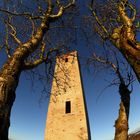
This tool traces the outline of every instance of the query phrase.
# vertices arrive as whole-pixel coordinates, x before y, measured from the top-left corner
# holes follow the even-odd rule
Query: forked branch
[[[61,16],[62,16],[63,12],[67,9],[74,5],[75,4],[75,0],[70,0],[70,1],[67,5],[63,6],[65,5],[61,5],[60,1],[58,0],[56,2],[59,8],[58,12],[59,13],[48,16],[53,19],[55,19]]]
[[[93,0],[92,0],[90,5],[88,7],[96,21],[106,35],[109,36],[109,33],[105,27],[102,23],[98,16],[97,15],[97,14],[93,8]]]
[[[20,40],[18,39],[16,29],[10,22],[10,19],[7,20],[9,21],[5,21],[6,25],[10,28],[12,32],[9,34],[12,36],[16,43],[18,43],[20,46],[22,44]]]
[[[59,49],[57,48],[53,48],[48,51],[45,57],[43,57],[43,54],[45,50],[44,46],[45,47],[43,43],[42,50],[42,54],[39,59],[35,60],[32,62],[25,62],[24,65],[24,70],[28,70],[32,69],[45,62],[45,63],[49,63],[50,62],[49,57],[51,54],[52,53],[56,52],[57,53]]]

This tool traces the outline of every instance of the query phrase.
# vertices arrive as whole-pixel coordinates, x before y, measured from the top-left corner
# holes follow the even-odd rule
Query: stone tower
[[[88,122],[87,114],[84,96],[82,85],[82,83],[79,66],[77,55],[77,51],[73,51],[73,52],[57,57],[52,86],[50,101],[48,111],[46,124],[45,135],[45,140],[91,140],[90,136],[90,132]]]

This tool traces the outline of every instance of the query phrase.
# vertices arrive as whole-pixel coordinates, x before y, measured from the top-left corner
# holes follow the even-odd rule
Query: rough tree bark
[[[140,44],[136,39],[136,33],[134,23],[136,19],[136,9],[133,8],[133,17],[131,18],[127,15],[126,11],[126,7],[128,3],[128,0],[127,0],[120,2],[120,3],[118,7],[119,14],[121,21],[123,24],[123,25],[114,29],[110,39],[111,39],[112,43],[117,47],[124,56],[133,69],[136,75],[139,82],[140,82]]]
[[[18,84],[19,77],[21,72],[21,63],[15,62],[17,63],[12,66],[11,64],[11,60],[10,59],[4,67],[4,70],[0,71],[0,139],[3,140],[8,140],[8,131],[10,124],[10,115],[12,106],[15,99],[15,91]],[[16,68],[16,72],[15,70]]]
[[[129,129],[128,124],[129,115],[130,105],[130,93],[131,93],[128,88],[124,83],[120,83],[119,87],[119,91],[121,99],[120,107],[119,111],[119,115],[118,118],[115,123],[115,136],[114,140],[127,140],[128,138],[128,127]]]
[[[114,140],[127,140],[128,134],[128,122],[126,114],[124,104],[123,106],[123,102],[120,103],[119,116],[115,123],[115,136]]]
[[[0,71],[0,140],[8,140],[8,131],[10,124],[10,115],[12,106],[14,102],[16,96],[15,92],[18,85],[20,75],[22,71],[27,69],[31,69],[37,66],[47,60],[48,57],[46,56],[45,58],[41,58],[33,63],[31,63],[25,64],[24,60],[38,48],[42,40],[44,35],[47,31],[49,28],[49,24],[54,21],[61,17],[65,10],[74,4],[74,0],[69,2],[69,4],[65,6],[60,5],[60,2],[59,5],[59,10],[57,14],[56,15],[52,15],[52,7],[51,0],[48,0],[48,9],[44,15],[43,16],[42,21],[35,34],[25,43],[19,45],[16,49],[11,57],[7,59],[7,60]],[[50,52],[52,51],[51,49]]]

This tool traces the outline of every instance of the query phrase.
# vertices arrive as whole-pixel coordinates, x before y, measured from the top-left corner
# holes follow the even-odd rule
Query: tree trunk
[[[3,66],[0,71],[0,140],[8,140],[8,132],[10,124],[10,119],[11,109],[15,99],[15,92],[18,84],[19,78],[22,68],[23,61],[22,60],[18,55],[13,55],[13,57],[9,58],[5,63]]]
[[[133,69],[136,75],[139,82],[140,82],[140,44],[136,39],[136,33],[135,29],[133,25],[134,24],[132,19],[129,18],[125,12],[125,8],[126,7],[122,8],[122,4],[121,3],[119,7],[120,15],[120,16],[122,20],[123,26],[118,27],[114,29],[112,34],[111,36],[111,40],[113,44],[114,44],[116,48],[118,48],[120,52],[121,52]]]
[[[120,83],[119,87],[119,91],[121,99],[120,107],[119,112],[119,116],[115,123],[115,136],[114,140],[127,140],[128,138],[128,122],[129,118],[130,102],[130,95],[131,91],[129,91],[128,87],[123,83],[125,82],[121,83]]]
[[[128,40],[124,40],[126,41],[122,40],[124,41],[120,42],[120,45],[117,45],[120,47],[117,47],[119,50],[123,55],[132,68],[134,72],[135,73],[138,80],[140,83],[140,44],[139,46],[134,44]]]
[[[0,140],[8,140],[8,131],[10,124],[10,115],[12,106],[15,99],[15,88],[16,88],[14,84],[16,82],[12,80],[14,79],[9,76],[8,78],[10,79],[7,79],[6,77],[6,79],[2,77],[0,77]]]
[[[120,103],[119,116],[115,123],[115,136],[114,140],[127,140],[128,136],[128,122],[126,113],[125,108],[123,102]]]

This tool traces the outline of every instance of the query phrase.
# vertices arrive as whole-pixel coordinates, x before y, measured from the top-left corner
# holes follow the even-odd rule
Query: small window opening
[[[65,106],[66,104],[65,109],[65,113],[68,114],[66,113],[71,113],[71,102],[70,101],[66,101],[66,102]]]
[[[65,62],[68,62],[68,58],[65,58]]]

